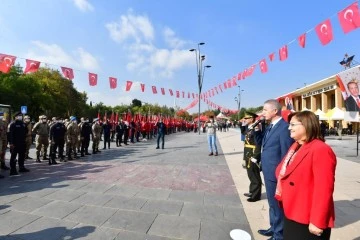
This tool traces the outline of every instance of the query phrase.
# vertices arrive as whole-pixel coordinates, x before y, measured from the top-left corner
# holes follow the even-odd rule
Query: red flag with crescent
[[[237,78],[237,80],[241,80],[242,78],[242,73],[238,73]]]
[[[176,93],[176,97],[179,98],[180,97],[180,93],[177,89]]]
[[[260,69],[262,73],[266,73],[268,71],[267,62],[266,64],[266,59],[262,59],[259,63]]]
[[[195,98],[195,94],[193,92],[192,94],[192,98],[194,99]]]
[[[143,93],[145,89],[145,84],[142,83],[140,84],[141,90]]]
[[[96,86],[97,84],[97,74],[93,73],[89,73],[89,85],[92,86]]]
[[[74,78],[74,76],[73,69],[65,67],[61,67],[62,72],[65,78],[70,79],[68,80],[73,80]]]
[[[126,89],[124,90],[129,91],[130,91],[131,87],[133,82],[131,81],[127,81],[126,84]]]
[[[315,30],[322,45],[326,45],[332,41],[333,40],[333,36],[332,27],[331,23],[329,19],[328,19],[323,22],[319,24],[315,27]]]
[[[347,33],[359,27],[360,27],[360,16],[358,6],[358,2],[355,2],[343,10],[339,12],[338,13],[338,18],[341,26],[345,34],[346,33]]]
[[[306,33],[303,34],[298,37],[298,39],[299,45],[303,48],[305,48],[306,40]]]
[[[153,94],[157,94],[157,91],[156,86],[152,86],[152,90]]]
[[[40,63],[39,61],[29,60],[31,59],[26,59],[26,68],[25,66],[24,74],[28,73],[32,73],[37,71],[39,69]]]
[[[270,61],[273,61],[275,57],[275,53],[274,52],[270,54],[269,53],[269,57]]]
[[[237,86],[236,79],[236,77],[233,77],[232,80],[232,87]]]
[[[11,67],[15,64],[16,58],[17,57],[9,55],[1,54],[0,55],[0,72],[7,73],[10,71]]]
[[[183,90],[182,92],[182,98],[186,97],[185,96],[185,92]]]
[[[163,88],[161,88],[161,91],[162,95],[165,95],[165,89]]]
[[[115,89],[117,86],[117,79],[113,77],[109,77],[110,88],[113,89]]]
[[[288,57],[288,50],[287,45],[285,45],[279,49],[279,57],[280,61],[283,61],[287,59]]]
[[[169,89],[170,96],[173,96],[173,90],[171,89]]]

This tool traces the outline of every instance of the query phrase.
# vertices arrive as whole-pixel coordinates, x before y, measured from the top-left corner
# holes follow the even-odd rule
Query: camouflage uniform
[[[5,154],[7,146],[7,122],[1,119],[0,120],[0,155],[1,169],[7,170],[9,169],[5,164]]]
[[[42,121],[35,124],[35,126],[33,128],[33,132],[36,133],[36,139],[35,137],[36,144],[36,148],[37,162],[40,162],[40,151],[42,152],[43,160],[49,160],[49,158],[47,158],[47,149],[49,145],[49,130],[50,130],[49,126],[46,121],[46,116],[40,116]]]
[[[30,117],[26,115],[24,118],[25,126],[26,124],[27,132],[25,142],[26,146],[25,155],[25,159],[31,159],[33,158],[29,157],[29,151],[32,144],[32,126],[30,122]]]
[[[96,119],[92,122],[94,122],[92,126],[92,139],[93,143],[92,147],[93,151],[93,154],[97,154],[95,153],[100,152],[99,150],[99,146],[101,134],[102,128],[99,124],[97,120]]]
[[[77,123],[74,121],[72,121],[68,124],[67,129],[67,144],[69,148],[68,157],[69,160],[72,160],[71,152],[72,153],[73,151],[75,159],[76,158],[78,158],[76,150],[76,145],[78,140],[79,130]]]

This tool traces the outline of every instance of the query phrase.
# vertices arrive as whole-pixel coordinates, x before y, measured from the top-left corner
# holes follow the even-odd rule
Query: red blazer
[[[334,227],[335,216],[333,196],[335,176],[336,160],[336,156],[330,147],[325,143],[319,140],[315,140],[306,143],[299,149],[290,165],[288,165],[284,176],[280,182],[282,185],[282,203],[284,210],[285,216],[290,219],[299,223],[306,224],[312,223],[319,228],[324,229],[328,227]],[[278,177],[284,158],[276,170],[276,177]]]

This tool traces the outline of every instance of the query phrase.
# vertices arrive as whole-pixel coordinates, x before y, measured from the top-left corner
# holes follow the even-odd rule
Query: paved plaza
[[[7,177],[0,180],[0,240],[24,239],[29,240],[87,239],[104,240],[112,239],[121,240],[231,240],[229,233],[232,229],[242,229],[250,233],[253,239],[267,239],[257,234],[258,228],[268,228],[268,207],[264,191],[261,202],[249,203],[243,195],[247,191],[249,182],[245,171],[241,166],[243,144],[237,129],[218,133],[219,156],[208,156],[206,134],[200,134],[182,132],[166,136],[165,149],[156,149],[155,139],[117,148],[113,142],[112,148],[101,153],[54,166],[27,160],[26,164],[32,172],[9,178],[8,172],[0,172]],[[360,240],[360,158],[356,156],[356,139],[352,136],[344,136],[342,141],[329,137],[327,141],[338,153],[338,162],[335,195],[337,220],[332,239],[347,240]],[[33,148],[30,155],[35,156]]]

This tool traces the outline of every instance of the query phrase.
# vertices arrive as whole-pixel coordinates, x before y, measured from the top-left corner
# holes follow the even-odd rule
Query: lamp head
[[[204,45],[205,43],[204,42],[200,42],[200,43],[197,44],[199,45]]]
[[[206,65],[205,68],[211,68],[211,66],[210,65]]]
[[[192,52],[197,50],[193,49],[190,49],[191,50],[188,50]]]

